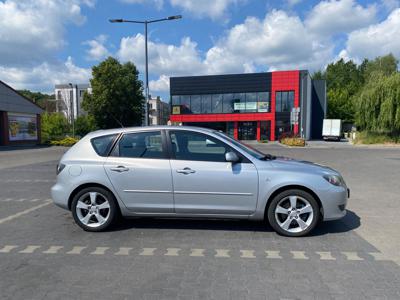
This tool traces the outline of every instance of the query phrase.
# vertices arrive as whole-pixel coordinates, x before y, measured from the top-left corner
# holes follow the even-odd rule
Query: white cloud
[[[72,82],[83,83],[87,82],[91,76],[91,69],[82,68],[77,66],[73,63],[72,58],[68,57],[67,61],[60,63],[52,64],[45,62],[32,68],[26,67],[8,67],[0,66],[0,78],[5,82],[14,88],[19,89],[28,89],[36,91],[43,91],[52,92],[54,89],[54,85],[57,84]]]
[[[108,37],[105,35],[100,35],[95,38],[95,39],[84,42],[84,44],[89,46],[89,49],[86,51],[88,60],[98,61],[101,60],[110,55],[110,53],[106,47],[104,45],[107,40]]]
[[[151,80],[149,83],[149,88],[151,92],[169,92],[169,77],[165,75],[161,75],[158,80]]]
[[[396,57],[400,57],[400,8],[393,11],[384,21],[350,33],[349,37],[346,44],[346,48],[342,51],[340,55],[358,60],[359,61],[365,58],[373,58],[391,53]]]
[[[197,48],[197,44],[189,38],[183,38],[179,46],[171,45],[160,43],[148,42],[149,60],[149,70],[151,73],[162,74],[172,74],[179,75],[199,72],[202,73],[204,67],[202,64]],[[137,36],[122,38],[119,51],[118,51],[117,56],[123,61],[131,61],[135,63],[142,72],[144,69],[145,56],[144,51],[144,36],[140,34],[135,35]]]
[[[88,0],[38,0],[34,1],[24,0],[7,0],[0,3],[0,65],[14,66],[19,65],[33,65],[49,59],[54,53],[62,48],[66,43],[64,38],[65,26],[70,23],[77,25],[81,25],[85,21],[85,17],[81,13],[81,5],[94,5],[94,1]]]
[[[238,3],[238,0],[170,0],[171,5],[173,6],[182,8],[185,11],[190,13],[196,17],[204,17],[206,16],[212,19],[216,19],[222,17],[226,14],[229,7],[230,6]]]
[[[355,0],[328,0],[326,1],[322,1],[313,8],[306,19],[305,23],[309,30],[321,36],[330,36],[339,33],[346,33],[367,26],[375,21],[377,10],[376,5],[371,5],[367,7],[360,6]]]

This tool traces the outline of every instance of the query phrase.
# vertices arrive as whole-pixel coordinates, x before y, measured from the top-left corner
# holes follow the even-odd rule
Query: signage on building
[[[293,109],[292,107],[290,118],[291,125],[298,125],[299,121],[299,117],[300,107],[294,107]]]
[[[258,112],[269,112],[269,102],[258,102]]]
[[[172,109],[172,114],[180,114],[181,112],[180,106],[173,106]]]
[[[17,114],[8,113],[9,142],[10,141],[37,140],[38,137],[37,132],[37,118],[35,115],[31,115]]]

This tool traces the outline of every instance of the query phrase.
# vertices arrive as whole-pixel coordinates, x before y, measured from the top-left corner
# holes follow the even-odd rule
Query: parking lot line
[[[38,209],[46,206],[52,203],[50,202],[52,201],[46,201],[46,202],[36,206],[30,208],[23,211],[17,213],[4,218],[0,219],[0,224],[2,224],[8,221],[10,221],[27,214]]]
[[[310,258],[306,256],[304,251],[290,251],[292,254],[293,255],[293,259],[299,259],[306,260]]]
[[[130,251],[134,248],[128,247],[120,247],[118,252],[114,253],[114,255],[129,255]]]
[[[154,251],[158,248],[143,248],[143,251],[138,255],[147,256],[152,256],[154,255]]]
[[[95,251],[94,251],[89,254],[96,255],[101,255],[105,254],[105,250],[106,251],[110,248],[108,247],[96,247]]]
[[[65,254],[77,254],[77,255],[81,254],[82,251],[86,248],[88,247],[85,246],[74,246],[71,251],[70,251]]]
[[[240,256],[240,257],[245,258],[256,258],[256,256],[254,254],[254,250],[240,250],[241,255]]]
[[[8,245],[4,246],[1,250],[0,248],[0,253],[8,253],[12,251],[14,249],[18,248],[18,246],[16,245]]]
[[[357,252],[340,252],[344,255],[345,255],[347,260],[354,261],[356,261],[365,260],[359,256]]]
[[[179,251],[182,249],[178,248],[167,248],[167,252],[163,255],[168,256],[179,256]]]
[[[43,251],[42,253],[47,254],[54,254],[59,253],[57,252],[63,248],[63,246],[50,246],[48,250]]]
[[[204,257],[204,253],[205,249],[201,249],[195,248],[196,249],[191,249],[191,252],[189,256],[196,257]]]
[[[19,251],[19,253],[25,253],[29,254],[32,253],[41,247],[42,246],[36,245],[29,245],[23,250]]]
[[[271,251],[267,250],[266,252],[265,250],[266,256],[267,254],[266,258],[275,259],[282,259],[282,256],[280,256],[280,251]]]
[[[317,253],[320,257],[320,260],[336,260],[336,258],[332,256],[331,252],[329,251],[324,251],[322,252],[316,252],[316,255]]]
[[[214,257],[230,257],[229,252],[231,250],[225,249],[215,249],[216,253]]]
[[[207,249],[214,252],[214,256],[208,251],[209,255],[205,255],[206,249],[198,248],[194,248],[186,250],[181,248],[167,248],[163,249],[153,248],[142,248],[141,253],[131,251],[135,248],[129,247],[121,247],[117,248],[105,247],[73,246],[71,250],[66,252],[68,246],[54,245],[27,245],[23,246],[19,245],[4,245],[0,250],[0,254],[13,253],[26,255],[39,253],[43,254],[60,255],[70,254],[81,255],[84,249],[91,248],[89,254],[97,256],[107,255],[118,256],[158,256],[181,257],[206,257],[238,259],[238,258],[245,259],[253,258],[254,259],[263,257],[256,255],[256,250],[213,249]],[[344,259],[348,261],[391,261],[392,259],[380,252],[370,252],[342,251]],[[338,259],[329,251],[312,251],[308,252],[302,251],[293,251],[289,252],[293,255],[284,259],[301,260],[309,260],[334,261]],[[278,250],[265,250],[266,258],[273,259],[283,259]],[[35,251],[40,248],[47,249],[41,252]],[[18,252],[18,248],[23,249]],[[156,249],[160,250],[155,253]]]

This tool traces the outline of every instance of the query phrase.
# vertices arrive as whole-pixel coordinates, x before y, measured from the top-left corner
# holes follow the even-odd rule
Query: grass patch
[[[363,132],[358,132],[354,141],[355,144],[395,144],[400,143],[400,134],[386,133],[371,132],[365,131],[361,131]]]

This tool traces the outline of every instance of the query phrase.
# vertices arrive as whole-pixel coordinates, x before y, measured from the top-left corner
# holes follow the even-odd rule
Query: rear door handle
[[[183,168],[185,169],[179,169],[175,171],[178,173],[184,174],[186,175],[191,174],[196,172],[196,171],[191,169],[187,167]]]
[[[129,171],[129,168],[128,168],[124,166],[116,166],[118,167],[114,167],[110,168],[111,171],[120,172],[118,173]]]

